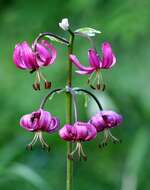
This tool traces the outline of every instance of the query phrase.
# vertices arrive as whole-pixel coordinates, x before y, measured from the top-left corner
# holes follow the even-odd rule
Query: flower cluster
[[[49,112],[42,110],[44,109],[40,109],[36,111],[29,114],[24,115],[20,120],[20,126],[27,130],[27,131],[34,132],[35,132],[34,138],[33,138],[32,142],[27,145],[28,148],[31,149],[32,149],[32,147],[36,142],[39,138],[40,143],[41,141],[42,148],[48,148],[49,150],[49,147],[45,141],[44,140],[42,136],[42,132],[52,133],[57,131],[59,129],[60,123],[59,119],[55,117],[53,117]]]
[[[55,48],[45,40],[42,40],[41,43],[37,43],[34,50],[29,46],[27,42],[24,42],[16,45],[13,56],[14,63],[18,68],[26,70],[30,70],[31,73],[35,71],[36,71],[36,77],[33,87],[36,90],[40,90],[40,83],[41,79],[43,79],[45,83],[45,88],[47,89],[51,87],[51,83],[48,81],[46,79],[43,75],[39,70],[41,67],[45,67],[51,64],[53,64],[56,58],[57,53]]]
[[[74,150],[68,155],[70,159],[73,159],[73,155],[77,150],[79,158],[83,157],[84,160],[86,160],[86,156],[83,150],[81,143],[82,142],[93,140],[97,135],[97,133],[104,131],[104,139],[100,146],[104,146],[107,145],[108,140],[110,139],[114,142],[112,143],[118,143],[121,141],[112,135],[109,129],[112,128],[116,127],[120,124],[121,124],[123,119],[121,115],[113,111],[103,111],[99,112],[90,119],[88,123],[82,122],[75,122],[74,125],[66,124],[64,127],[59,130],[59,134],[62,139],[66,141],[78,142]]]
[[[46,148],[49,150],[49,146],[43,138],[43,132],[51,134],[59,131],[59,135],[61,139],[71,142],[76,145],[73,151],[68,153],[68,159],[73,159],[74,152],[78,153],[79,159],[83,158],[85,161],[87,157],[83,150],[82,143],[95,139],[98,133],[104,132],[104,138],[99,147],[104,147],[110,139],[114,143],[118,143],[121,141],[114,137],[110,131],[111,128],[114,128],[121,124],[123,119],[121,115],[113,111],[104,111],[100,103],[96,97],[92,93],[87,90],[83,89],[72,88],[72,69],[71,64],[73,63],[79,70],[75,71],[79,74],[84,75],[90,75],[88,79],[88,83],[92,89],[99,90],[105,90],[105,85],[101,73],[101,69],[109,69],[113,67],[116,62],[116,58],[111,46],[110,43],[106,42],[102,43],[101,47],[102,51],[102,55],[101,58],[94,46],[90,48],[88,52],[89,66],[85,66],[80,63],[76,55],[72,53],[74,37],[77,35],[88,38],[92,41],[91,37],[95,36],[95,34],[99,34],[101,32],[94,29],[87,27],[79,29],[75,31],[71,30],[67,17],[59,23],[60,28],[66,31],[70,34],[70,40],[65,39],[57,35],[48,32],[40,34],[35,40],[31,47],[29,45],[26,41],[22,43],[17,44],[14,50],[13,57],[14,64],[20,69],[28,70],[32,73],[36,73],[35,81],[32,87],[36,90],[41,90],[41,79],[44,80],[45,89],[49,89],[51,87],[51,83],[44,77],[40,69],[43,67],[46,67],[54,63],[57,56],[57,52],[53,45],[47,41],[41,39],[45,36],[52,40],[63,43],[68,46],[68,53],[69,51],[68,59],[69,63],[68,72],[68,77],[66,87],[62,89],[55,89],[48,94],[42,101],[40,108],[38,110],[26,115],[22,116],[20,120],[20,126],[30,132],[34,132],[34,136],[31,142],[27,146],[28,149],[32,149],[33,145],[39,140],[41,144],[43,149]],[[43,109],[44,105],[49,98],[53,93],[64,91],[69,94],[68,99],[68,116],[71,120],[71,104],[73,102],[74,107],[75,119],[74,124],[69,123],[65,124],[60,130],[60,122],[58,118],[53,116],[48,112]],[[78,120],[77,115],[76,95],[79,90],[86,93],[92,97],[93,97],[98,106],[100,111],[96,115],[92,116],[88,122],[82,122]],[[72,97],[72,102],[71,101],[71,95]]]

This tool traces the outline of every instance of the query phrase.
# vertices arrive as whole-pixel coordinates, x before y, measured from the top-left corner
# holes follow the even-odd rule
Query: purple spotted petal
[[[85,141],[85,140],[87,137],[88,136],[87,123],[81,122],[77,122],[74,124],[74,128],[75,128],[77,132],[76,139],[78,141]]]
[[[86,136],[85,141],[89,141],[95,138],[96,138],[97,134],[97,130],[96,129],[92,124],[88,123],[87,122],[87,127],[88,133],[87,138]]]
[[[116,127],[120,124],[122,123],[123,119],[123,117],[119,114],[113,111],[107,110],[109,111],[102,111],[98,113],[90,119],[89,123],[93,124],[95,127],[98,133],[99,132],[100,132],[107,128],[111,128]]]
[[[53,64],[56,58],[57,54],[56,50],[52,45],[47,42],[48,41],[43,40],[41,43],[37,43],[36,48],[36,55],[37,65],[38,63],[39,67],[46,66],[50,64]]]
[[[92,68],[93,67],[96,69],[100,69],[102,63],[101,62],[100,58],[98,54],[94,49],[90,49],[88,52],[89,62]]]
[[[95,127],[97,131],[98,132],[103,131],[105,129],[106,125],[104,119],[102,117],[101,113],[102,112],[98,113],[91,118],[89,122],[90,123],[95,126]]]
[[[70,55],[69,57],[72,62],[76,67],[80,69],[80,71],[81,71],[86,72],[84,74],[88,74],[87,73],[89,74],[91,73],[96,69],[93,67],[86,67],[82,65],[81,65],[79,61],[75,55]],[[83,72],[79,73],[79,70],[78,73],[81,74],[82,74],[82,73]]]
[[[14,64],[19,68],[22,69],[34,69],[38,68],[38,65],[36,63],[35,57],[33,53],[31,48],[30,47],[27,42],[24,42],[20,44],[17,44],[14,50],[13,57]]]
[[[43,131],[45,131],[49,133],[52,133],[58,130],[60,126],[60,122],[58,118],[54,117],[52,117],[50,122],[48,126],[49,127],[44,127]]]
[[[33,122],[31,118],[32,116],[32,114],[27,114],[23,116],[22,116],[20,120],[20,126],[27,130],[27,131],[31,131],[31,132],[39,130],[38,129],[37,121],[35,121]]]
[[[52,117],[50,113],[46,111],[42,110],[44,109],[39,109],[38,113],[39,112],[40,113],[40,117],[38,118],[38,122],[40,129],[44,131],[45,129],[49,127]]]
[[[123,119],[123,117],[119,114],[113,111],[102,111],[101,114],[108,128],[111,128],[116,127],[120,124],[122,123]]]
[[[102,61],[102,68],[104,69],[108,69],[112,67],[116,62],[116,58],[114,54],[113,53],[111,46],[108,42],[106,42],[102,44],[102,52],[103,56]]]
[[[64,127],[59,130],[59,135],[63,140],[70,141],[74,141],[76,136],[76,130],[72,125],[66,124]]]

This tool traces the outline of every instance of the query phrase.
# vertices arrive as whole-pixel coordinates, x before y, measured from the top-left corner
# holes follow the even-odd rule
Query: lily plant
[[[99,147],[101,148],[105,147],[110,140],[114,143],[121,143],[119,139],[112,135],[111,129],[119,126],[123,122],[123,117],[119,114],[112,110],[104,110],[99,100],[94,94],[95,90],[101,91],[105,90],[106,83],[105,85],[102,77],[101,70],[105,69],[107,70],[112,68],[116,62],[116,57],[109,42],[103,42],[101,46],[102,51],[101,56],[98,53],[94,43],[93,38],[97,33],[98,36],[101,32],[92,28],[87,27],[78,29],[74,31],[70,26],[67,18],[65,18],[59,23],[59,27],[69,35],[69,39],[66,39],[50,32],[45,32],[38,35],[35,39],[31,46],[26,41],[17,44],[14,49],[13,58],[14,64],[20,69],[29,71],[30,74],[35,73],[35,80],[32,85],[34,90],[44,90],[41,87],[41,81],[44,81],[44,88],[50,92],[43,98],[38,110],[34,111],[31,113],[23,115],[20,120],[20,126],[29,132],[35,133],[32,141],[27,146],[27,150],[32,150],[36,142],[39,141],[43,149],[50,150],[50,147],[44,139],[43,133],[53,134],[54,133],[58,133],[61,140],[67,141],[67,161],[66,190],[73,190],[73,162],[77,153],[79,160],[87,160],[87,155],[84,150],[83,146],[87,141],[91,141],[96,138],[99,134],[103,133],[104,137],[103,141],[99,143]],[[52,44],[54,41],[67,46],[68,50],[68,62],[65,67],[68,67],[67,73],[66,86],[50,90],[51,86],[51,82],[45,77],[41,71],[41,67],[48,67],[52,64],[54,64],[58,53],[56,49]],[[53,115],[44,109],[44,107],[48,100],[56,93],[63,93],[66,97],[66,122],[63,126],[59,118]],[[86,121],[82,121],[78,118],[77,97],[81,93],[85,96],[89,96],[96,102],[98,109],[97,114],[93,116]],[[89,66],[82,65],[73,51],[74,42],[76,37],[79,36],[88,39],[92,46],[88,51]],[[72,65],[79,69],[75,72],[78,74],[88,76],[88,83],[91,88],[90,90],[79,87],[73,87]],[[74,120],[72,117],[72,108],[74,111]],[[49,38],[46,41],[45,38]]]

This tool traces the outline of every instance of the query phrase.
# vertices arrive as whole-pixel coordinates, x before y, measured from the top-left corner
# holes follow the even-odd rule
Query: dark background
[[[25,149],[26,144],[32,139],[33,134],[25,131],[19,125],[19,120],[22,115],[37,110],[43,96],[48,92],[44,90],[37,92],[33,91],[31,86],[34,80],[34,74],[32,75],[27,71],[17,69],[12,60],[13,51],[15,44],[26,40],[31,44],[37,35],[41,32],[50,31],[63,36],[68,36],[57,26],[62,18],[68,17],[73,29],[88,26],[95,28],[103,33],[95,38],[98,51],[100,52],[100,44],[104,41],[110,41],[117,56],[117,64],[112,70],[104,71],[103,76],[107,85],[107,90],[101,93],[97,93],[98,98],[102,101],[103,106],[108,109],[113,109],[121,113],[124,117],[124,123],[118,128],[112,130],[114,135],[122,139],[123,143],[119,145],[114,145],[110,144],[106,149],[100,150],[97,146],[103,135],[99,135],[97,139],[91,142],[85,144],[84,148],[88,155],[88,160],[86,163],[75,161],[74,172],[74,189],[79,190],[148,190],[150,185],[150,155],[149,148],[150,142],[149,138],[150,92],[149,88],[150,76],[150,36],[150,4],[149,0],[128,0],[124,1],[116,0],[57,0],[53,1],[29,0],[1,0],[0,3],[0,104],[0,189],[4,190],[8,190],[12,189],[17,190],[56,190],[65,189],[66,155],[66,146],[65,142],[60,140],[57,134],[51,135],[44,135],[52,149],[50,153],[42,151],[39,145],[36,145],[33,152],[27,152]],[[55,43],[54,44],[58,51],[58,56],[55,64],[42,70],[52,82],[54,87],[62,87],[65,85],[67,48]],[[62,95],[58,95],[51,101],[49,101],[46,107],[48,111],[61,118],[61,127],[65,122],[65,99]],[[91,100],[87,110],[84,106],[84,98],[79,95],[79,118],[84,121],[88,120],[91,115],[97,111],[95,104]],[[87,51],[90,46],[86,40],[77,38],[75,45],[75,52],[83,63],[87,64]],[[79,76],[74,73],[74,86],[80,86],[87,87],[86,80],[87,76]]]

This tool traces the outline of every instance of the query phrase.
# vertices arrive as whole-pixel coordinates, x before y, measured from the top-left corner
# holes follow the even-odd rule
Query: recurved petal
[[[88,134],[86,138],[84,139],[87,141],[89,141],[95,138],[96,138],[97,134],[97,130],[96,129],[93,125],[88,123],[87,126]]]
[[[52,45],[47,42],[48,41],[43,40],[41,43],[37,43],[36,47],[37,55],[36,53],[37,65],[38,63],[39,67],[46,66],[50,64],[53,64],[56,58],[57,54],[56,50]]]
[[[20,126],[27,130],[32,132],[37,130],[38,128],[37,122],[36,124],[35,122],[33,123],[31,118],[32,116],[32,114],[27,114],[23,116],[22,116],[20,120]]]
[[[44,127],[43,131],[50,133],[52,133],[58,130],[60,126],[60,122],[58,118],[56,117],[52,117],[48,127]]]
[[[19,68],[24,69],[34,69],[35,67],[35,58],[31,48],[30,47],[27,42],[22,42],[24,43],[18,44],[16,45],[14,50],[13,57],[14,64]]]
[[[79,140],[83,141],[87,138],[88,134],[87,125],[87,123],[81,122],[77,122],[74,124],[74,128],[75,128],[77,132],[76,138],[77,142],[78,140],[81,141]]]
[[[83,71],[79,70],[75,71],[77,73],[83,75],[88,75],[92,73],[95,69],[94,69],[90,71]]]
[[[62,139],[67,141],[71,141],[75,140],[76,132],[76,131],[72,125],[66,124],[67,125],[63,125],[65,126],[59,130],[59,135]]]
[[[69,54],[69,57],[73,64],[82,71],[89,72],[94,72],[92,71],[96,69],[93,67],[86,67],[80,64],[79,60],[78,59],[75,55],[71,54],[70,56]]]
[[[102,116],[101,112],[99,113],[95,114],[97,115],[92,116],[92,117],[89,122],[90,123],[96,128],[97,132],[101,132],[102,131],[106,128],[106,124]]]
[[[40,118],[39,116],[38,123],[39,127],[41,130],[45,130],[45,129],[49,128],[49,126],[51,122],[52,117],[50,113],[46,111],[42,110],[44,109],[38,109],[40,110],[36,111],[40,113]]]
[[[108,42],[104,42],[102,45],[102,52],[103,56],[102,61],[102,68],[104,69],[108,69],[112,67],[116,62],[116,58],[112,50],[111,46]]]
[[[109,128],[117,127],[120,123],[121,124],[123,120],[123,117],[119,114],[113,111],[109,110],[107,111],[102,111],[102,113],[101,113],[104,120],[107,125],[108,129]]]
[[[98,54],[94,49],[90,49],[88,52],[89,62],[92,68],[93,66],[95,69],[99,69],[100,68],[102,63],[101,62],[100,58]]]

